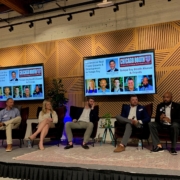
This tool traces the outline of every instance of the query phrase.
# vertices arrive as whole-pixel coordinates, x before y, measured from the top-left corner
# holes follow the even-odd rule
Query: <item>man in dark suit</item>
[[[12,78],[10,81],[18,81],[18,79],[16,77],[16,72],[14,71],[13,70],[11,74]]]
[[[135,126],[137,129],[138,131],[138,128],[142,128],[144,123],[146,123],[150,122],[150,117],[147,112],[144,106],[138,105],[138,99],[136,95],[132,95],[130,99],[130,105],[126,105],[123,109],[121,113],[121,115],[117,115],[116,118],[116,120],[120,123],[125,123],[126,125],[125,131],[121,142],[116,148],[114,151],[115,152],[120,152],[125,151],[125,148],[131,135],[132,131],[132,127]]]
[[[110,60],[109,63],[110,69],[106,72],[114,72],[119,70],[116,68],[116,64],[114,60]]]
[[[99,120],[98,113],[98,106],[95,106],[94,98],[92,97],[88,97],[86,104],[84,108],[78,108],[78,110],[76,113],[75,117],[73,118],[73,122],[67,122],[65,126],[65,130],[67,135],[68,141],[69,142],[67,146],[63,149],[68,149],[73,148],[72,137],[73,139],[72,130],[73,129],[86,129],[83,140],[82,147],[85,149],[89,149],[89,147],[87,145],[88,142],[90,137],[93,130],[93,123],[91,122],[97,121]]]
[[[164,127],[169,128],[170,132],[171,142],[171,148],[170,152],[172,155],[176,155],[177,154],[176,149],[176,143],[178,139],[180,124],[180,105],[174,102],[172,102],[172,93],[170,92],[166,92],[163,96],[163,102],[158,105],[156,111],[156,113],[155,122],[150,122],[149,125],[151,136],[154,148],[151,152],[163,152],[164,150],[160,142],[158,135],[158,129],[162,129]]]

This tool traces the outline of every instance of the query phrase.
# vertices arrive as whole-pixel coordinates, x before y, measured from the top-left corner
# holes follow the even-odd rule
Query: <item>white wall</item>
[[[148,25],[179,20],[180,20],[180,5],[179,0],[173,0],[169,3],[168,0],[146,0],[146,6],[139,8],[139,2],[136,2],[119,6],[119,10],[115,14],[112,7],[100,9],[95,11],[95,16],[90,17],[88,12],[73,15],[73,20],[68,22],[66,16],[54,19],[52,19],[53,23],[51,25],[47,25],[45,21],[36,22],[34,27],[30,29],[28,24],[19,25],[14,27],[14,31],[10,32],[7,28],[0,29],[0,48],[8,47],[12,46],[21,45],[32,43],[48,41],[73,37],[86,35],[117,30]],[[4,18],[5,15],[0,14],[0,18]],[[5,23],[0,23],[0,26],[7,24]]]

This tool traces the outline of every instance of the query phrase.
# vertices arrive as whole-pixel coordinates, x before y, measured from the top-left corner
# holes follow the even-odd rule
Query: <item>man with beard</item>
[[[178,139],[180,124],[180,105],[174,102],[172,102],[172,93],[170,92],[166,92],[163,96],[163,102],[158,105],[156,111],[156,113],[155,122],[150,122],[149,125],[152,141],[154,149],[151,150],[151,152],[163,152],[164,150],[160,142],[158,135],[158,129],[162,129],[164,127],[169,128],[170,132],[171,144],[171,148],[170,153],[173,155],[177,155],[176,148],[176,143]]]
[[[89,147],[87,145],[88,142],[90,137],[93,130],[93,123],[91,122],[97,121],[99,120],[98,113],[98,109],[96,105],[95,107],[95,102],[93,97],[88,97],[87,100],[86,104],[84,108],[79,108],[79,109],[76,113],[75,117],[72,121],[74,122],[67,122],[65,125],[65,129],[68,140],[68,145],[63,149],[68,149],[73,148],[73,144],[72,140],[73,136],[72,133],[72,129],[86,129],[83,140],[82,147],[85,149],[89,149]]]
[[[139,90],[142,91],[146,91],[153,90],[153,85],[152,87],[149,83],[149,80],[147,76],[144,76],[143,78],[142,85]]]

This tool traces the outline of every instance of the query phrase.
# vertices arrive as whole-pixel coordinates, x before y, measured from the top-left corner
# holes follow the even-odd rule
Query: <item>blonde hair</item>
[[[46,109],[46,103],[50,103],[51,104],[51,108],[50,112],[53,113],[53,110],[52,105],[50,100],[45,100],[43,101],[42,110],[42,115],[46,114],[47,110]]]
[[[88,84],[89,86],[90,82],[91,82],[93,86],[93,89],[95,89],[95,84],[94,80],[91,79]],[[90,85],[88,88],[90,89]]]

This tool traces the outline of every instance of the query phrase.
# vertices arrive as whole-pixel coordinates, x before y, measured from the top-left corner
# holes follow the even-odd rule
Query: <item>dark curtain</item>
[[[24,164],[10,163],[0,162],[0,177],[2,177],[6,178],[6,177],[19,179],[24,180],[77,180],[179,180],[180,178],[180,177],[176,176],[164,175],[140,174],[136,173],[121,172],[109,170],[99,170],[87,169],[72,167],[58,167],[46,166],[34,165]]]

